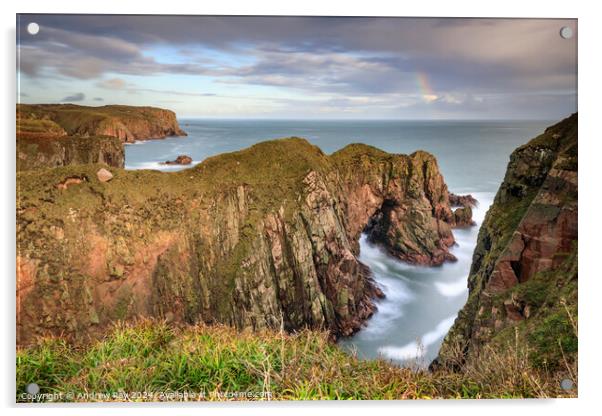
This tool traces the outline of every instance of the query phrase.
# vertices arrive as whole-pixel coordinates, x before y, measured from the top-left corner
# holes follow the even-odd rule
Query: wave
[[[435,282],[435,286],[439,292],[443,295],[447,297],[455,297],[464,294],[468,291],[466,279],[465,276],[459,280],[450,283],[446,282]]]
[[[126,164],[125,169],[128,170],[142,170],[147,169],[151,170],[168,171],[176,171],[185,169],[193,166],[202,162],[194,160],[190,164],[186,165],[166,165],[161,162],[156,161],[148,162],[143,162]]]
[[[371,357],[380,356],[397,362],[403,365],[428,365],[428,361],[436,357],[440,345],[453,323],[468,294],[467,278],[480,225],[494,198],[494,192],[473,192],[472,195],[480,202],[473,210],[473,218],[477,224],[475,227],[453,229],[456,244],[450,250],[459,260],[454,263],[446,263],[438,267],[418,266],[404,263],[392,257],[383,248],[368,242],[366,235],[362,235],[360,242],[360,260],[370,267],[376,280],[387,297],[377,302],[378,310],[363,329],[345,343],[359,351],[362,356]],[[440,321],[435,321],[442,315],[448,317]],[[412,333],[422,335],[412,340]]]
[[[147,140],[138,140],[134,142],[125,142],[124,145],[126,146],[141,145],[146,143],[150,141]]]
[[[455,320],[457,315],[455,314],[439,322],[433,330],[426,333],[417,340],[409,343],[400,347],[388,345],[378,348],[379,354],[390,359],[401,361],[405,361],[423,358],[426,354],[426,349],[438,341],[442,340],[448,332]]]

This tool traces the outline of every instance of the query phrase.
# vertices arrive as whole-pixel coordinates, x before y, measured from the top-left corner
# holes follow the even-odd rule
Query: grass
[[[18,118],[16,126],[17,128],[17,136],[25,134],[33,134],[46,133],[49,135],[60,137],[66,135],[66,132],[56,123],[51,120],[45,119],[36,119]]]
[[[559,386],[561,376],[533,369],[529,364],[528,353],[518,347],[486,350],[478,361],[466,364],[462,373],[443,368],[433,372],[400,368],[384,360],[360,360],[337,347],[325,332],[306,330],[293,334],[275,331],[241,332],[223,325],[174,327],[159,321],[141,320],[130,324],[118,323],[105,338],[88,345],[69,345],[61,338],[46,338],[33,347],[17,350],[17,401],[146,401],[169,400],[290,400],[388,399],[480,398],[567,397],[576,396],[576,390],[564,393]],[[29,383],[37,383],[40,387],[39,395],[32,397],[24,394]]]

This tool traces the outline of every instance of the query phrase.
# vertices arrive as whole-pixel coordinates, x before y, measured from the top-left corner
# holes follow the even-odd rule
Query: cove
[[[350,337],[341,339],[338,345],[363,359],[382,358],[403,366],[418,368],[425,368],[435,359],[445,336],[454,322],[458,312],[464,305],[468,297],[467,280],[479,229],[486,212],[493,200],[494,194],[486,192],[471,193],[480,203],[473,210],[473,218],[477,225],[467,228],[453,229],[456,245],[450,250],[459,260],[436,267],[416,266],[407,264],[392,257],[382,248],[368,241],[366,235],[362,235],[360,242],[360,261],[370,268],[374,279],[386,296],[377,302],[378,311],[366,322],[365,327]]]

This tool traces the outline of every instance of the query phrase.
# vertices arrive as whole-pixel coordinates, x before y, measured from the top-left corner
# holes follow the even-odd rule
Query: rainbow
[[[427,74],[419,71],[416,74],[417,83],[420,94],[424,102],[431,102],[437,100],[438,96],[431,87]]]

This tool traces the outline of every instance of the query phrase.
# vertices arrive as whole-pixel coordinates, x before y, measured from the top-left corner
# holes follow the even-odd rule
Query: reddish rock
[[[370,241],[381,245],[393,256],[410,263],[424,265],[439,265],[447,261],[456,261],[456,257],[449,252],[449,248],[456,243],[451,229],[457,225],[456,218],[450,207],[448,189],[439,171],[436,159],[428,153],[420,151],[396,160],[389,167],[380,163],[370,167],[371,160],[365,158],[361,161],[363,169],[369,168],[374,173],[372,178],[362,178],[364,183],[349,182],[345,190],[345,205],[349,222],[350,239],[356,242],[362,232],[367,232]],[[407,172],[413,172],[409,180],[387,177],[392,172]],[[469,207],[462,215],[467,226],[472,220],[472,212]]]
[[[107,170],[108,169],[102,168],[101,169],[97,171],[97,177],[100,182],[106,182],[110,181],[113,177],[112,173]]]
[[[457,208],[454,212],[454,227],[467,227],[476,225],[475,221],[472,218],[472,209],[468,204],[466,207]]]
[[[520,308],[511,300],[510,299],[505,301],[504,302],[504,306],[506,313],[507,318],[513,321],[519,321],[524,319],[524,317],[521,312]]]
[[[488,286],[488,290],[497,291],[505,289],[528,280],[537,273],[552,270],[563,258],[557,254],[570,252],[573,243],[577,238],[577,225],[578,213],[576,207],[576,202],[555,198],[549,194],[551,187],[545,184],[553,182],[555,186],[553,192],[559,192],[569,194],[577,191],[577,177],[565,176],[562,182],[557,181],[558,173],[556,169],[551,169],[540,191],[527,211],[518,226],[495,266]],[[562,188],[557,187],[562,183]]]
[[[514,286],[518,283],[517,277],[509,261],[503,261],[505,262],[500,262],[492,273],[488,285],[488,290],[493,293],[497,293],[502,292]]]
[[[422,151],[409,155],[388,154],[366,145],[351,145],[329,156],[303,139],[293,138],[260,143],[242,151],[216,157],[193,168],[198,180],[182,182],[180,175],[162,175],[162,186],[169,187],[168,197],[153,196],[143,182],[156,180],[156,173],[120,171],[119,187],[113,187],[108,198],[100,198],[94,186],[81,186],[82,198],[71,199],[66,191],[50,201],[44,191],[56,184],[32,175],[20,175],[22,195],[39,195],[41,199],[28,207],[29,200],[19,200],[18,237],[19,255],[39,260],[38,282],[44,285],[24,298],[17,340],[25,344],[44,334],[63,334],[78,337],[99,334],[115,320],[125,320],[140,316],[165,318],[175,324],[199,322],[232,324],[241,329],[284,328],[287,332],[308,328],[327,330],[335,337],[353,334],[376,311],[375,298],[384,296],[371,277],[368,268],[359,261],[359,238],[364,231],[399,259],[418,264],[433,265],[454,260],[448,249],[454,242],[452,227],[454,222],[446,186],[433,156]],[[47,278],[48,264],[67,273],[59,282]],[[60,252],[56,244],[58,231],[48,225],[63,224]],[[113,176],[102,168],[97,175],[101,181]],[[117,308],[127,294],[127,309]],[[28,318],[42,309],[46,314]],[[68,303],[56,300],[63,295]]]
[[[471,194],[465,195],[457,195],[453,193],[449,193],[449,204],[453,207],[477,207],[478,202]]]
[[[78,177],[70,177],[66,178],[55,186],[57,187],[55,188],[64,190],[73,185],[80,184],[83,180],[82,178]]]

